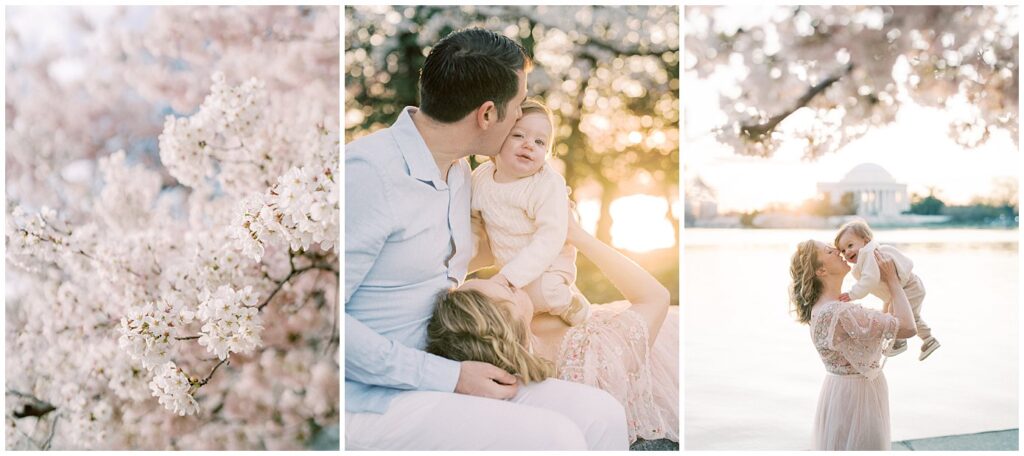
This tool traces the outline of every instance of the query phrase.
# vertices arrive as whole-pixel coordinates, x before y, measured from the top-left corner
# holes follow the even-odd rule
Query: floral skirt
[[[592,306],[592,316],[583,324],[569,329],[562,340],[557,366],[557,374],[561,379],[589,385],[607,391],[623,405],[627,416],[630,443],[640,438],[648,440],[661,439],[679,440],[679,317],[678,306],[671,307],[652,347],[648,345],[648,328],[646,322],[637,314],[629,309],[628,301]]]

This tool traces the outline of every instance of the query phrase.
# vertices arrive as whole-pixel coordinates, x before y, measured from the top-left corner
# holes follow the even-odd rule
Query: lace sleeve
[[[894,316],[854,304],[850,304],[837,312],[830,328],[829,340],[831,349],[841,353],[852,366],[861,374],[870,379],[875,378],[881,371],[882,364],[881,359],[883,350],[893,343],[899,324],[898,319]]]

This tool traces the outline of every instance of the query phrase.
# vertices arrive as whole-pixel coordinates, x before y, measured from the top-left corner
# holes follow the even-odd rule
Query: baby
[[[857,281],[848,293],[841,294],[840,301],[860,300],[870,293],[883,300],[886,312],[891,304],[891,296],[881,280],[879,268],[874,256],[875,250],[888,254],[893,258],[899,280],[911,306],[917,329],[917,334],[923,342],[919,359],[923,361],[940,346],[938,340],[931,335],[931,328],[920,318],[920,312],[925,293],[925,289],[920,278],[912,272],[913,262],[901,252],[890,245],[880,245],[873,240],[873,233],[865,221],[855,220],[842,225],[835,238],[835,246],[843,255],[847,262],[854,264],[852,272]],[[886,355],[893,356],[906,350],[907,344],[905,339],[897,339]]]
[[[528,100],[523,103],[522,114],[493,160],[480,165],[472,174],[472,206],[474,233],[479,240],[486,234],[499,274],[495,277],[527,292],[533,303],[535,312],[547,312],[574,326],[586,320],[590,313],[590,304],[576,287],[575,247],[566,244],[569,205],[565,179],[546,163],[553,138],[553,119],[549,109],[538,101]]]

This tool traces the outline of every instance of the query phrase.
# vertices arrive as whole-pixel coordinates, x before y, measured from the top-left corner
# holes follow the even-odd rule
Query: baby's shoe
[[[891,347],[885,350],[884,353],[885,356],[890,357],[895,356],[904,352],[907,350],[907,343],[906,339],[896,339]]]
[[[921,352],[919,356],[919,361],[923,361],[938,348],[940,347],[940,342],[931,335],[923,340],[923,343],[921,347]]]
[[[590,315],[590,303],[579,293],[573,293],[572,299],[568,310],[559,317],[570,326],[576,326],[586,321]]]

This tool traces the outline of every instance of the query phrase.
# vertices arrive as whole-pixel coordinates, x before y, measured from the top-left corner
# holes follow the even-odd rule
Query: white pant
[[[345,433],[345,450],[628,450],[628,440],[625,414],[622,406],[607,392],[583,385],[549,378],[544,382],[521,386],[515,398],[505,401],[452,393],[425,391],[409,391],[394,398],[385,414],[346,412]]]

